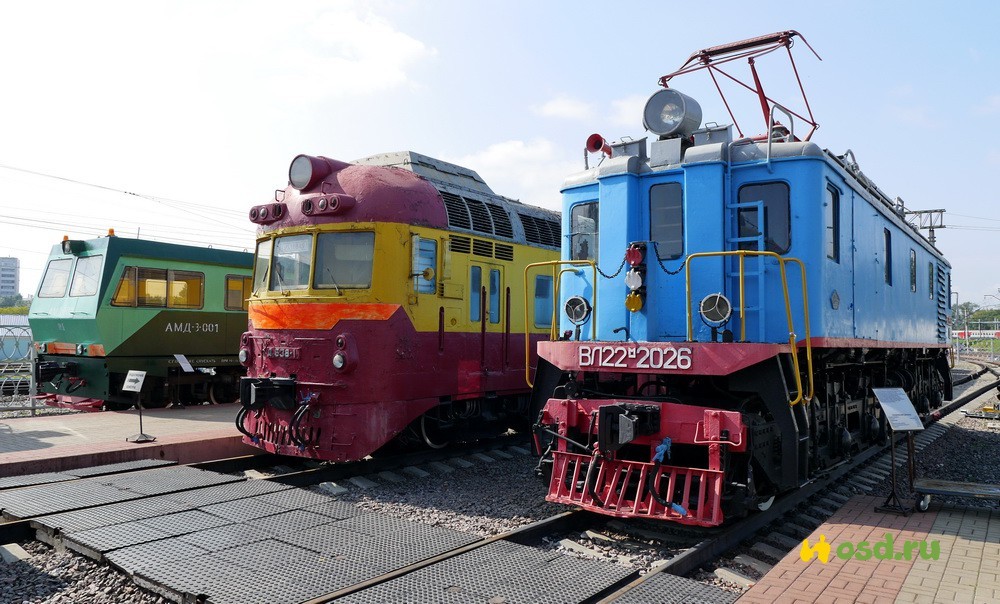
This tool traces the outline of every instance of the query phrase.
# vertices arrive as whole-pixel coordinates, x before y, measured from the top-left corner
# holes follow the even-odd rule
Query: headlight
[[[238,355],[239,362],[244,365],[247,365],[249,360],[249,350],[246,348],[240,348]]]
[[[648,99],[643,112],[643,125],[650,132],[663,137],[675,135],[688,136],[701,125],[702,111],[699,104],[692,98],[674,89],[664,89],[655,93]]]
[[[87,345],[83,344],[78,344],[76,347],[76,354],[81,356],[86,355],[87,351]]]
[[[345,368],[347,361],[346,355],[342,352],[338,352],[333,356],[332,361],[334,368],[339,370]]]
[[[581,325],[587,321],[591,315],[592,309],[590,303],[584,298],[580,296],[572,296],[566,302],[564,306],[564,310],[570,322],[576,325]]]
[[[289,182],[295,189],[302,190],[308,189],[313,187],[329,174],[331,170],[330,165],[325,161],[319,158],[306,155],[298,155],[293,159],[289,169]]]

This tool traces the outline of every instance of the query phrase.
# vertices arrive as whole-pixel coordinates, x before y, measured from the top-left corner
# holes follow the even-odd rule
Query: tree
[[[966,302],[953,306],[952,310],[953,314],[953,325],[960,326],[965,324],[980,307],[976,304],[972,302]]]

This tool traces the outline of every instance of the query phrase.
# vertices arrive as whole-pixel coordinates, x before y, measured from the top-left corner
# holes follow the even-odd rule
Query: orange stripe
[[[249,306],[249,318],[252,325],[259,329],[301,329],[330,330],[341,320],[355,319],[360,320],[386,320],[401,307],[397,304],[362,303],[358,304],[328,303],[271,303],[251,302]]]

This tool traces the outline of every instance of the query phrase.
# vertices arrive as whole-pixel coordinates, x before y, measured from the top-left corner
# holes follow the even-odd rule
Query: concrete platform
[[[875,506],[883,504],[885,497],[856,496],[806,538],[813,553],[803,560],[801,546],[792,550],[753,587],[738,600],[739,604],[809,603],[898,602],[915,603],[952,602],[983,603],[1000,601],[1000,511],[981,508],[941,507],[934,503],[928,512],[904,516],[875,512]],[[861,553],[862,540],[867,542],[871,556]],[[907,542],[921,542],[920,546],[911,546],[907,557]],[[827,562],[816,555],[828,550]],[[892,538],[892,550],[888,548],[887,533]],[[816,546],[822,540],[830,547]]]
[[[239,406],[229,404],[169,409],[143,410],[143,433],[156,437],[155,442],[139,444],[125,441],[129,437],[140,433],[138,411],[109,412],[0,419],[0,477],[71,470],[84,467],[144,459],[170,459],[182,464],[259,453],[258,449],[244,445],[234,423]]]

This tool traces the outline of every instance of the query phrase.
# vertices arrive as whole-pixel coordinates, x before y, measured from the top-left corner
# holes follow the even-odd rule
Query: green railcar
[[[171,403],[228,402],[238,399],[238,378],[246,372],[237,359],[240,337],[247,328],[247,302],[251,288],[252,254],[118,237],[112,234],[93,240],[65,240],[53,248],[28,316],[37,355],[35,374],[40,398],[51,405],[84,409],[123,409],[136,403],[136,393],[121,390],[130,369],[147,372],[140,395],[143,406],[160,407]]]

